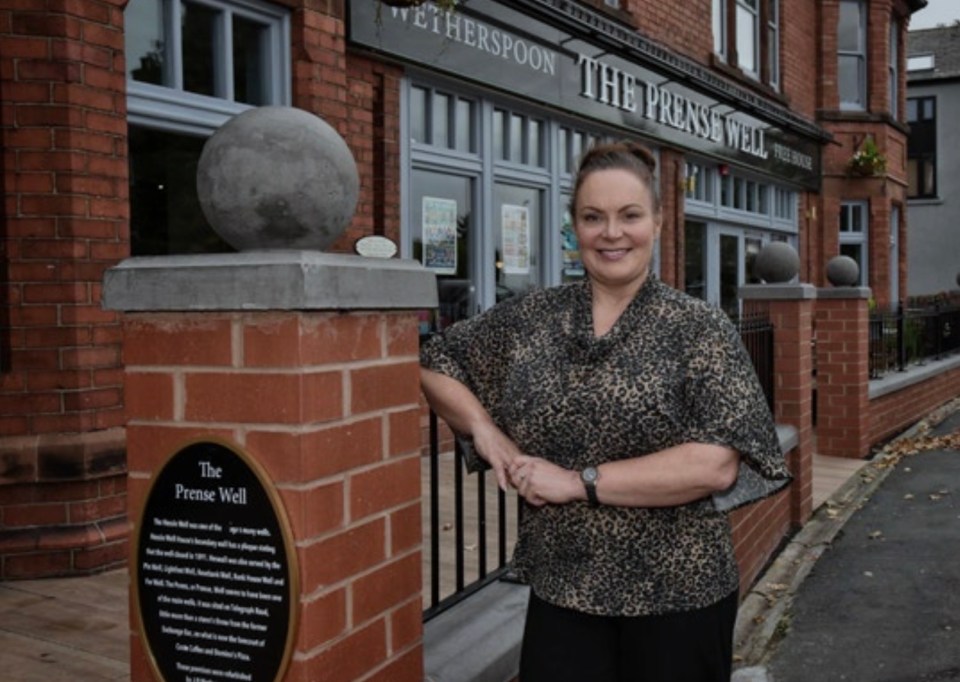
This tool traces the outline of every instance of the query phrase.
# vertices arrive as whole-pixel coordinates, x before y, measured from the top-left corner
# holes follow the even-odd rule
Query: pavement
[[[738,623],[735,682],[934,682],[960,679],[960,401],[952,401],[891,443],[823,505],[772,564],[742,606]]]
[[[732,682],[936,682],[960,678],[960,398],[939,409],[896,439],[841,486],[779,553],[741,605],[736,632],[735,671]],[[92,577],[0,582],[0,682],[128,682],[129,673],[128,573],[121,569]],[[952,443],[943,438],[955,433]]]

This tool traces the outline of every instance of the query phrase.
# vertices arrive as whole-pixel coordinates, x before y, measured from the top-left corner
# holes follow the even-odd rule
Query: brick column
[[[864,458],[869,452],[870,407],[869,396],[869,325],[868,302],[871,289],[863,287],[819,289],[816,310],[817,349],[817,449],[820,454],[841,457]]]
[[[790,489],[791,521],[797,527],[806,522],[812,513],[812,466],[813,444],[812,417],[812,376],[813,372],[812,337],[813,305],[817,290],[810,284],[767,284],[741,287],[740,294],[748,309],[766,309],[774,329],[774,417],[777,423],[793,426],[797,433],[797,445],[787,459],[795,480]]]
[[[284,680],[422,680],[421,546],[418,321],[414,308],[436,306],[434,277],[414,263],[309,252],[268,252],[207,257],[133,258],[108,273],[105,294],[109,307],[127,311],[124,322],[125,381],[128,425],[129,515],[138,519],[155,470],[189,438],[224,438],[260,461],[281,497],[292,526],[300,579],[299,612],[296,640]],[[144,642],[132,613],[131,680],[152,681]]]
[[[120,327],[115,314],[100,309],[100,284],[105,270],[129,254],[123,20],[124,0],[96,2],[4,2],[0,8],[0,128],[3,162],[0,180],[4,193],[0,278],[0,579],[88,573],[122,564],[126,555],[125,480]]]

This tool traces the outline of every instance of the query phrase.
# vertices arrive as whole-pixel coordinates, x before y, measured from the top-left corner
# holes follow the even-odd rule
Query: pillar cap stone
[[[740,298],[744,300],[802,300],[813,299],[817,297],[817,290],[813,285],[805,283],[773,283],[769,284],[749,285],[740,286],[738,291]]]
[[[420,309],[435,308],[438,303],[435,275],[416,261],[404,259],[377,259],[351,255],[299,250],[270,250],[223,254],[141,257],[127,259],[107,271],[104,280],[103,305],[104,309],[134,312],[161,311]]]

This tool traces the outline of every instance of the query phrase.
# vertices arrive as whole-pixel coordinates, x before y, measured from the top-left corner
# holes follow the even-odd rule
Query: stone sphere
[[[791,281],[799,272],[800,261],[796,250],[789,244],[785,242],[770,242],[760,250],[754,262],[754,275],[767,283],[781,283]]]
[[[859,280],[859,266],[853,258],[843,255],[838,255],[829,260],[826,267],[826,275],[829,282],[835,286],[842,287],[846,287],[855,286]]]
[[[331,245],[345,230],[354,213],[359,191],[359,177],[355,161],[346,143],[330,125],[310,112],[290,107],[268,106],[248,110],[231,119],[217,130],[205,143],[198,165],[197,188],[202,210],[212,227],[225,241],[238,250],[269,249],[323,249]]]
[[[956,276],[956,281],[959,287],[960,285],[960,272],[958,272]]]

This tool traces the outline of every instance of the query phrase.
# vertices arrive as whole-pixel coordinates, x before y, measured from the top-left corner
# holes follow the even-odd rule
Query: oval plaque
[[[361,238],[356,241],[354,247],[357,254],[365,257],[384,258],[391,258],[398,252],[397,244],[388,238],[377,235],[369,235]]]
[[[220,442],[205,441],[190,443],[170,456],[153,480],[137,527],[133,582],[138,619],[144,643],[154,669],[165,682],[278,682],[292,653],[299,595],[298,575],[289,525],[277,493],[258,464],[245,453]]]

